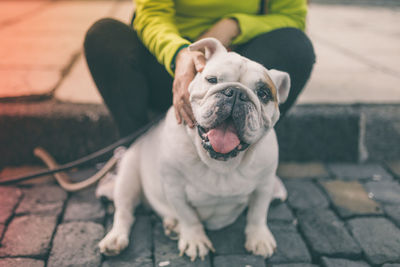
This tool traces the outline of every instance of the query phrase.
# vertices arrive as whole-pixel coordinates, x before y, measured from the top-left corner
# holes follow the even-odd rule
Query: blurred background
[[[313,42],[317,57],[312,77],[294,109],[278,130],[281,147],[281,157],[286,160],[304,160],[357,161],[400,159],[400,148],[396,145],[400,140],[399,110],[397,105],[400,101],[400,0],[314,0],[309,3],[307,31]],[[82,52],[82,44],[85,33],[92,23],[103,17],[113,17],[129,23],[135,4],[129,0],[59,0],[0,1],[0,167],[11,164],[20,164],[33,161],[32,150],[39,145],[48,149],[61,161],[70,160],[104,146],[118,138],[115,128],[90,77]]]

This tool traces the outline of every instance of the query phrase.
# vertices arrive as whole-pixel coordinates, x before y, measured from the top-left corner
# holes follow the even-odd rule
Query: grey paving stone
[[[278,176],[282,178],[291,179],[315,178],[327,178],[329,175],[325,167],[322,163],[318,162],[299,163],[293,162],[284,162],[279,164],[277,172]]]
[[[16,214],[38,214],[59,215],[62,211],[63,206],[65,201],[67,197],[67,193],[57,185],[43,185],[30,188],[23,189],[23,197],[21,201],[16,210]]]
[[[297,210],[301,210],[319,208],[325,208],[329,206],[329,203],[327,199],[320,189],[311,181],[285,181],[285,184],[288,191],[288,202],[291,207]]]
[[[400,204],[400,186],[397,182],[393,181],[382,181],[380,182],[369,182],[365,184],[365,188],[372,198],[380,202],[390,204]]]
[[[392,262],[400,261],[400,230],[394,226],[391,222],[384,218],[372,218],[359,218],[353,219],[348,222],[351,232],[360,245],[368,261],[375,265]]]
[[[289,263],[298,262],[311,263],[311,257],[304,242],[294,226],[293,225],[273,223],[269,225],[270,229],[274,236],[277,242],[277,250],[271,258],[267,260],[267,263]]]
[[[369,198],[367,193],[361,184],[357,181],[343,181],[337,180],[335,181],[331,181],[321,182],[322,186],[324,187],[330,198],[335,208],[339,212],[340,216],[346,218],[357,215],[374,215],[383,213],[381,208],[379,204],[373,200]]]
[[[385,205],[384,208],[385,212],[392,221],[399,227],[400,227],[400,206],[398,205]]]
[[[153,229],[154,251],[155,266],[159,266],[190,267],[211,267],[210,257],[208,255],[203,262],[198,258],[192,263],[189,258],[185,256],[180,258],[177,246],[177,240],[170,240],[164,233],[162,225],[159,220],[155,225]]]
[[[57,221],[57,216],[27,215],[28,216],[15,217],[8,226],[8,227],[2,241],[2,247],[0,247],[0,256],[43,256],[47,254],[50,248],[50,243]]]
[[[370,265],[363,261],[356,261],[345,259],[333,258],[323,257],[321,258],[322,266],[325,267],[369,267]]]
[[[292,263],[288,264],[273,264],[272,267],[318,267],[317,265],[305,263]]]
[[[105,226],[105,232],[107,233],[112,229],[113,221],[113,214],[109,214],[111,215],[107,215],[105,221],[104,228]]]
[[[118,266],[135,266],[139,267],[148,265],[151,266],[153,265],[151,257],[152,257],[152,225],[150,216],[137,216],[130,237],[130,242],[128,247],[119,255],[115,257],[108,257],[105,261],[102,266],[111,266],[109,267]]]
[[[25,258],[3,258],[5,259],[0,259],[0,267],[43,267],[45,266],[45,262],[41,260]]]
[[[381,266],[384,267],[400,267],[400,264],[394,263],[390,264],[392,263],[388,263]]]
[[[328,164],[327,167],[337,178],[345,180],[359,180],[363,179],[378,180],[392,180],[392,177],[381,165],[372,163],[366,164],[337,163],[339,164]]]
[[[315,256],[319,255],[332,256],[355,257],[361,255],[361,250],[357,243],[355,242],[346,229],[343,223],[337,218],[333,212],[329,210],[316,209],[314,210],[310,210],[299,212],[298,216],[300,228],[303,233],[312,252]]]
[[[213,259],[213,266],[218,267],[242,267],[246,266],[257,267],[265,267],[265,263],[263,258],[259,256],[249,255],[221,255],[219,256],[215,256]]]
[[[1,207],[0,212],[0,224],[5,224],[7,221],[12,215],[15,207],[19,201],[22,195],[21,191],[17,188],[13,187],[0,187],[0,197],[1,195],[0,203]]]
[[[245,214],[242,214],[233,224],[219,230],[213,231],[206,231],[216,251],[216,255],[237,254],[245,254],[247,253],[244,246],[245,242],[245,236],[244,232],[245,226],[246,221]]]
[[[97,245],[104,235],[104,229],[102,225],[91,222],[70,222],[61,224],[57,228],[47,266],[50,267],[75,266],[99,266],[101,262],[101,255]]]
[[[106,213],[105,208],[100,200],[95,198],[95,187],[92,187],[82,190],[71,195],[71,196],[68,200],[63,218],[64,222],[75,221],[91,221],[103,224],[105,217]]]
[[[269,209],[267,222],[275,221],[286,222],[290,223],[294,221],[294,219],[293,215],[291,211],[288,207],[286,203],[279,202],[276,202],[272,203]]]

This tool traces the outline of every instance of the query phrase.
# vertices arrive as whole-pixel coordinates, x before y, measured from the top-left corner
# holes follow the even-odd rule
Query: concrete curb
[[[61,163],[78,158],[105,146],[118,139],[116,128],[106,108],[102,105],[61,103],[53,100],[48,101],[23,103],[0,103],[0,156],[0,166],[15,165],[38,162],[32,154],[34,148],[38,146],[44,147]]]
[[[301,105],[294,107],[288,115],[277,128],[280,145],[281,159],[285,160],[304,161],[310,160],[331,161],[346,161],[355,162],[391,160],[400,158],[400,149],[398,144],[400,143],[400,104],[368,104],[346,105],[318,105]]]
[[[394,160],[400,158],[400,104],[391,104],[329,105],[299,105],[293,108],[277,127],[281,159],[287,161],[321,161],[352,162]],[[0,103],[0,167],[38,162],[31,153],[36,146],[41,146],[47,149],[61,163],[73,160],[103,147],[117,140],[118,136],[116,127],[104,105],[61,103],[53,100],[48,101],[21,103]]]

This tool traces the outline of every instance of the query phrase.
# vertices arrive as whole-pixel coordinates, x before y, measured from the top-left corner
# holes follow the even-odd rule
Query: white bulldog
[[[276,175],[278,160],[278,148],[277,139],[273,128],[280,115],[278,104],[285,101],[288,95],[290,84],[289,74],[283,72],[267,69],[257,63],[225,49],[220,42],[212,38],[207,38],[192,44],[189,49],[205,52],[206,65],[202,73],[198,73],[189,87],[190,99],[197,125],[195,129],[177,124],[173,108],[169,109],[165,119],[151,129],[127,150],[121,161],[115,184],[98,188],[99,193],[113,190],[115,207],[114,222],[112,229],[99,244],[100,251],[107,255],[116,255],[128,245],[131,226],[134,222],[134,210],[141,201],[149,204],[155,212],[162,217],[166,234],[176,233],[179,237],[178,245],[181,255],[185,254],[193,260],[197,257],[204,258],[213,247],[204,230],[204,226],[209,229],[219,229],[232,223],[248,206],[245,249],[254,254],[266,257],[271,256],[276,248],[276,242],[266,223],[267,213],[271,199],[276,198],[285,199],[287,194],[282,182]]]

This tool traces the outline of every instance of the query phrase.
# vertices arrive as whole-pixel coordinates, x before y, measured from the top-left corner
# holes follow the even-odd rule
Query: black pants
[[[147,115],[148,109],[164,112],[172,105],[172,78],[164,68],[139,40],[135,31],[129,26],[116,20],[106,18],[98,21],[89,29],[86,35],[84,46],[87,63],[98,89],[101,94],[119,129],[121,137],[129,134],[145,124],[148,120]],[[236,52],[244,56],[262,64],[269,69],[271,68],[288,72],[291,78],[291,87],[288,100],[280,106],[282,117],[293,104],[309,78],[315,59],[313,47],[310,41],[302,31],[294,28],[281,28],[259,36],[245,44],[237,47]]]

